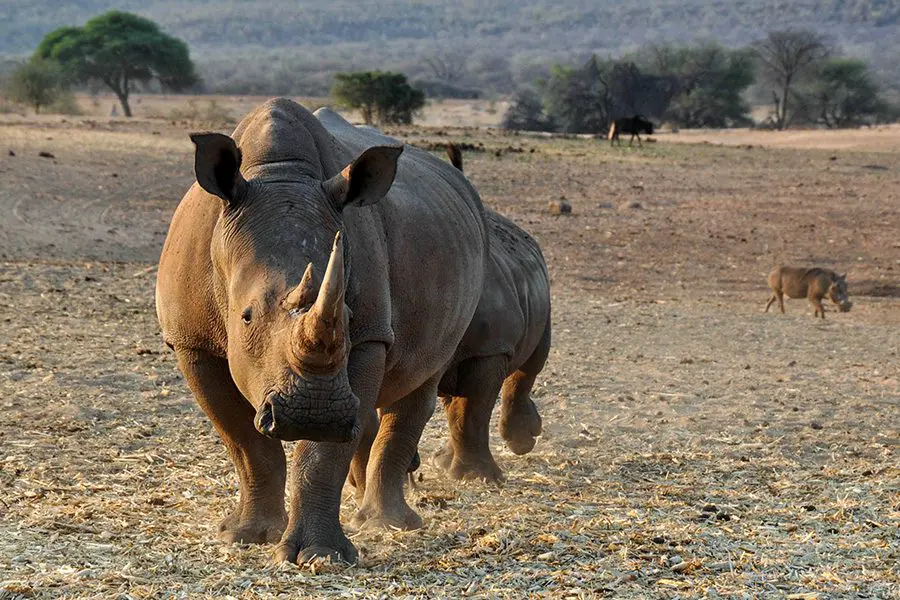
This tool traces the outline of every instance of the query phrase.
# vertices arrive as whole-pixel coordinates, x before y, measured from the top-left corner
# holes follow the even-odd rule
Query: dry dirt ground
[[[0,121],[0,598],[326,597],[779,598],[899,598],[900,583],[900,152],[869,152],[863,140],[852,149],[780,148],[781,136],[765,132],[731,145],[731,133],[673,134],[641,149],[613,149],[594,140],[512,136],[486,130],[410,128],[390,132],[414,144],[437,147],[449,139],[474,145],[466,154],[467,173],[490,205],[525,227],[542,243],[553,280],[554,336],[552,355],[534,393],[546,430],[532,454],[516,458],[494,436],[493,449],[509,479],[503,487],[451,482],[426,463],[411,499],[427,522],[422,531],[354,535],[364,558],[358,567],[268,565],[272,548],[227,546],[214,541],[215,524],[236,503],[236,480],[221,443],[193,401],[159,335],[154,309],[154,266],[173,209],[192,179],[188,130],[211,126],[182,119],[8,118]],[[854,310],[816,321],[804,300],[787,301],[787,314],[764,314],[766,273],[779,262],[823,265],[848,272]],[[423,454],[434,452],[447,433],[438,413],[423,438]],[[564,197],[574,208],[571,216],[549,216],[546,204]],[[818,133],[821,148],[841,143],[841,134]],[[348,490],[343,508],[345,518],[355,508]],[[680,144],[692,134],[708,143]]]

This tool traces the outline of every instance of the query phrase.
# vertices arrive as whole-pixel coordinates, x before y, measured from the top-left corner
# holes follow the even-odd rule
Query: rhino
[[[381,143],[382,138],[355,128],[330,110],[316,116],[291,100],[278,98],[260,105],[241,121],[231,136],[213,133],[194,134],[196,180],[175,210],[159,263],[155,304],[165,343],[173,349],[189,388],[223,439],[238,474],[240,493],[238,507],[218,525],[219,539],[244,543],[277,542],[275,560],[304,562],[315,556],[330,556],[353,564],[359,555],[338,521],[342,486],[352,468],[356,480],[366,482],[365,500],[353,518],[354,526],[414,529],[423,523],[403,498],[403,482],[426,422],[433,412],[439,383],[473,317],[480,298],[488,252],[488,237],[481,198],[464,175],[422,149]],[[293,441],[291,503],[285,513],[286,460],[281,441]],[[371,432],[371,456],[353,460],[361,439]]]
[[[453,479],[478,479],[495,482],[504,478],[490,451],[488,430],[490,418],[498,393],[502,396],[500,431],[510,450],[519,455],[531,452],[542,429],[542,420],[530,396],[530,391],[548,356],[551,342],[551,306],[548,271],[539,245],[529,234],[510,220],[489,208],[484,209],[490,237],[489,256],[482,295],[474,316],[456,352],[453,362],[438,384],[450,431],[450,441],[432,457]],[[448,144],[447,151],[451,164],[463,173],[463,155],[456,145]]]
[[[531,236],[508,219],[490,210],[485,210],[490,234],[490,253],[482,296],[472,321],[438,387],[450,430],[450,440],[432,459],[454,479],[480,479],[495,483],[503,478],[503,472],[496,463],[489,448],[489,422],[498,394],[502,397],[499,430],[509,449],[519,455],[531,452],[542,429],[542,420],[529,394],[550,353],[551,335],[549,277],[540,248]]]
[[[499,429],[510,450],[519,455],[531,452],[542,429],[542,420],[530,396],[530,391],[549,354],[551,336],[549,275],[539,245],[529,234],[505,217],[485,207],[485,215],[490,237],[489,255],[481,298],[472,320],[438,386],[450,430],[449,442],[433,456],[433,461],[453,479],[500,481],[504,475],[489,449],[489,423],[498,394],[503,396]],[[462,153],[455,144],[447,144],[447,153],[451,162],[461,173],[463,169]],[[355,486],[358,500],[364,492],[352,476],[348,482]],[[418,468],[420,460],[416,454],[409,468],[410,473]]]
[[[783,297],[785,294],[790,298],[807,298],[814,309],[814,317],[826,318],[822,299],[827,297],[838,306],[840,312],[849,312],[852,306],[849,296],[846,280],[846,274],[840,275],[831,270],[817,267],[811,268],[802,268],[782,266],[774,269],[768,276],[767,282],[773,293],[765,308],[765,313],[777,299],[781,313],[785,312]]]

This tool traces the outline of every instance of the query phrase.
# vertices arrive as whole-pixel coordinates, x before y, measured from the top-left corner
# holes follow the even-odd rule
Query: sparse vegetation
[[[327,95],[333,73],[378,69],[404,72],[411,81],[434,81],[436,76],[424,59],[460,53],[466,57],[464,72],[453,84],[455,89],[510,94],[519,86],[532,83],[544,65],[580,63],[593,52],[604,58],[618,58],[642,45],[677,42],[687,44],[714,38],[733,48],[749,45],[760,37],[760,33],[794,23],[821,32],[854,57],[869,59],[880,83],[888,90],[900,87],[900,38],[896,37],[900,0],[807,1],[774,3],[764,0],[726,3],[697,0],[659,3],[652,0],[573,0],[562,4],[551,0],[527,0],[474,6],[449,0],[425,0],[411,4],[394,0],[375,0],[363,10],[349,0],[322,3],[311,0],[214,1],[120,0],[116,7],[153,19],[169,34],[187,41],[210,92]],[[86,0],[75,2],[34,0],[3,3],[5,17],[0,23],[0,53],[19,54],[30,52],[47,32],[66,23],[80,23],[109,8],[109,2]]]

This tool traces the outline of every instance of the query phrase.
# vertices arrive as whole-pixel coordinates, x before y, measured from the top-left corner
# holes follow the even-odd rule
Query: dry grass
[[[897,293],[900,154],[665,144],[618,151],[585,139],[544,139],[471,130],[408,128],[393,132],[420,145],[438,145],[449,139],[483,145],[486,151],[466,153],[467,173],[488,202],[532,231],[543,245],[553,277],[555,346],[535,393],[546,430],[533,453],[521,458],[493,445],[509,481],[501,488],[449,482],[427,463],[411,499],[427,522],[423,531],[354,534],[363,557],[359,567],[268,565],[272,548],[226,546],[212,540],[216,522],[235,505],[236,482],[224,449],[191,397],[158,333],[153,303],[153,267],[169,216],[191,178],[186,126],[160,121],[10,120],[0,123],[2,138],[18,156],[0,156],[0,469],[0,598],[330,597],[897,598],[900,594],[900,471],[897,450],[900,439],[900,300]],[[854,311],[816,322],[802,301],[787,302],[788,315],[763,314],[766,272],[775,261],[823,263],[849,272]],[[424,456],[441,444],[447,431],[437,414],[423,436]],[[572,217],[547,216],[547,202],[562,196],[574,205]],[[351,515],[355,505],[348,489],[342,515]]]

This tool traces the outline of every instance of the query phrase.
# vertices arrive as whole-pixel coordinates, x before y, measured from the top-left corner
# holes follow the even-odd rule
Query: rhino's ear
[[[216,133],[194,133],[189,136],[195,145],[195,163],[194,167],[197,180],[202,189],[224,200],[230,204],[236,203],[242,196],[246,187],[246,182],[240,173],[241,159],[241,153],[234,140],[228,136]]]
[[[847,277],[847,273],[846,273],[839,275],[839,279],[846,281]]]
[[[398,159],[403,150],[403,146],[376,146],[366,150],[355,160],[336,176],[324,182],[323,186],[339,210],[349,205],[358,206],[366,206],[376,203],[387,194],[395,178]]]

